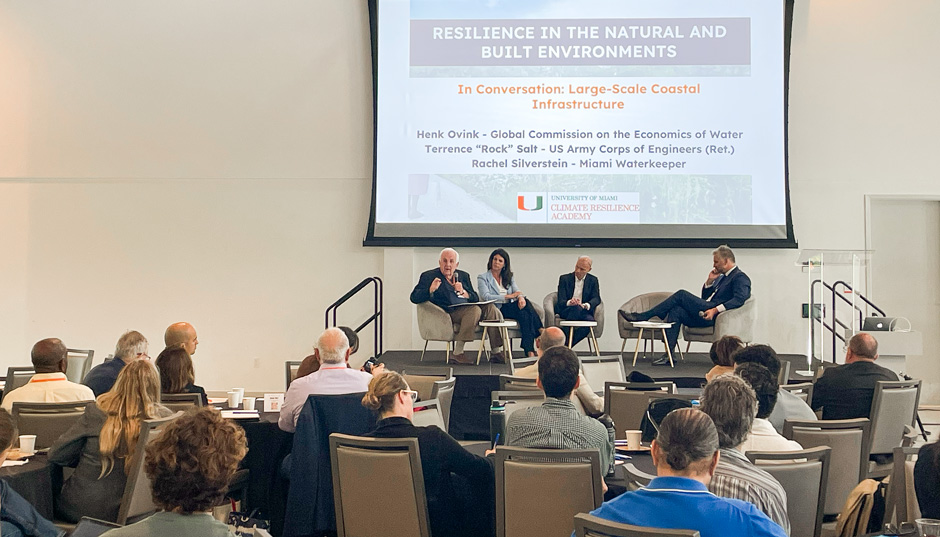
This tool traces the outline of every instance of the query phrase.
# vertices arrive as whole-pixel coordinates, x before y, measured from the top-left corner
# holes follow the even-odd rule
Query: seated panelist
[[[494,300],[502,313],[504,318],[517,320],[522,335],[521,342],[522,347],[527,356],[536,356],[534,341],[542,327],[542,323],[538,313],[518,288],[511,268],[509,254],[503,249],[496,249],[490,255],[487,265],[488,271],[479,275],[477,279],[480,297],[484,301]]]
[[[594,313],[601,302],[598,279],[589,273],[592,268],[592,259],[587,256],[580,256],[577,261],[574,272],[560,276],[557,291],[556,313],[564,320],[577,321],[595,321]],[[590,329],[585,327],[574,329],[573,336],[573,341],[568,342],[571,348],[590,334]]]

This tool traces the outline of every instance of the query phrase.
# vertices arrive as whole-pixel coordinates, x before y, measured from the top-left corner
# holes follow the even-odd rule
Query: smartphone
[[[379,364],[375,357],[370,357],[363,365],[363,370],[368,373],[372,373],[373,367]]]

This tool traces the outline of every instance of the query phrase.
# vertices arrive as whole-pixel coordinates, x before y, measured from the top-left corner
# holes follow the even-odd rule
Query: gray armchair
[[[553,292],[544,297],[542,310],[543,314],[543,326],[546,328],[553,326],[558,326],[561,320],[560,316],[555,313],[555,308],[557,300],[557,292]],[[604,304],[602,301],[593,313],[597,326],[594,330],[595,335],[598,339],[602,336],[604,328]]]
[[[717,315],[714,326],[704,327],[694,327],[682,326],[683,339],[687,342],[687,353],[692,341],[711,343],[720,339],[725,336],[737,336],[746,344],[753,342],[757,317],[756,297],[752,294],[741,307],[723,312]]]
[[[632,298],[621,306],[619,310],[629,313],[639,313],[647,311],[658,305],[672,294],[668,292],[652,292],[639,295]],[[617,314],[617,321],[619,334],[623,341],[621,353],[624,351],[627,339],[638,339],[640,330]],[[655,341],[654,337],[655,333],[651,330],[646,332],[650,341]],[[646,348],[646,342],[644,342],[644,353]]]
[[[459,328],[444,309],[429,301],[417,304],[417,319],[420,336],[426,341],[420,359],[422,361],[430,341],[439,341],[446,342],[447,348],[445,363],[449,362],[451,347]],[[482,335],[482,330],[478,327],[475,334],[475,338]]]

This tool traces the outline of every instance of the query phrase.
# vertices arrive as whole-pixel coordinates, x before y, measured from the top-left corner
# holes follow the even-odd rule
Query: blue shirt
[[[751,504],[740,500],[721,498],[710,493],[705,485],[693,479],[680,477],[657,477],[646,487],[636,491],[623,493],[590,513],[596,516],[616,522],[665,529],[688,529],[700,531],[701,537],[786,537],[784,530]]]
[[[121,370],[126,364],[121,360],[116,358],[98,365],[90,370],[82,383],[91,388],[96,398],[100,395],[109,391],[113,386]]]

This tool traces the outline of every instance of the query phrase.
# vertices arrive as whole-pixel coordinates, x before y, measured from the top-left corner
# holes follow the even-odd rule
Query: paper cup
[[[228,400],[228,407],[231,409],[237,408],[240,404],[240,398],[238,392],[234,391],[227,392]]]
[[[24,455],[31,455],[35,453],[35,449],[36,435],[20,435],[19,438],[20,452]]]
[[[247,397],[242,400],[243,409],[247,411],[251,411],[255,410],[256,397]]]
[[[638,430],[626,430],[625,434],[627,441],[627,446],[629,450],[639,450],[641,447],[642,435],[642,431]]]
[[[244,388],[232,388],[231,391],[237,393],[237,399],[234,406],[236,407],[240,406],[244,397]]]

